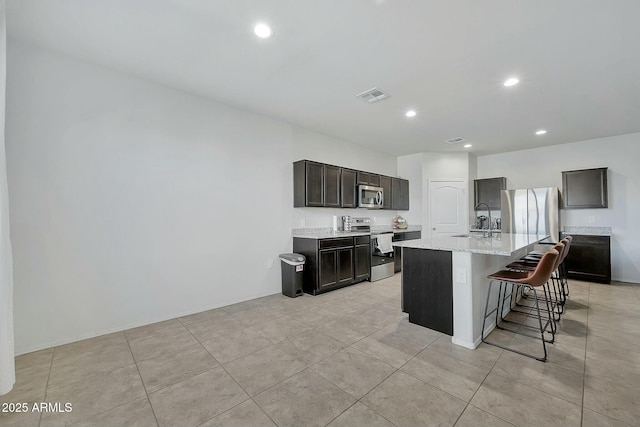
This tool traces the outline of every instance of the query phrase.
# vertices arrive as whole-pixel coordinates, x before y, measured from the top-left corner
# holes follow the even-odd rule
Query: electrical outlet
[[[274,267],[274,263],[273,259],[269,258],[266,262],[266,266],[268,269],[272,269]]]
[[[303,227],[301,228],[305,227],[306,221],[305,223],[305,219],[301,219],[300,222],[300,227]]]
[[[595,216],[588,216],[588,223],[592,223],[591,224],[595,223]]]

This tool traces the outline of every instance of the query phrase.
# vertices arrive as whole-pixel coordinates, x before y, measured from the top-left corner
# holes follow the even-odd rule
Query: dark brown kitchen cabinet
[[[303,160],[302,161],[294,162],[293,166],[294,202],[294,207],[320,207],[324,206],[324,180],[325,176],[324,169],[325,164]]]
[[[392,200],[391,191],[391,187],[392,177],[380,175],[380,186],[383,190],[383,209],[391,209],[391,198]]]
[[[324,207],[340,207],[341,173],[341,168],[329,165],[324,165]]]
[[[346,208],[356,208],[358,203],[357,198],[356,186],[357,172],[354,170],[342,168],[341,177],[341,207]]]
[[[474,206],[476,206],[480,203],[485,203],[489,206],[491,210],[501,210],[501,191],[506,189],[506,177],[498,177],[496,178],[478,179],[474,181]],[[487,210],[484,206],[481,208],[475,210]]]
[[[404,179],[393,177],[391,180],[391,209],[396,210],[409,210],[409,181]]]
[[[294,237],[293,251],[306,257],[303,288],[306,293],[315,295],[365,280],[369,278],[369,264],[370,255],[369,236],[357,236],[353,237],[342,237],[319,239]]]
[[[338,264],[337,268],[338,274],[338,284],[349,284],[353,283],[354,277],[354,247],[346,248],[337,249],[338,259]]]
[[[572,234],[573,239],[567,256],[564,261],[567,269],[568,277],[574,279],[609,284],[611,280],[610,236],[576,235]],[[564,239],[565,234],[561,235]]]
[[[319,290],[321,291],[326,288],[334,288],[338,285],[344,285],[353,283],[353,273],[354,269],[353,256],[353,247],[336,249],[328,249],[319,251],[319,258],[320,262],[319,269]]]
[[[562,171],[563,191],[562,195],[564,209],[575,209],[604,208],[608,208],[607,175],[608,168],[598,168],[594,169],[567,171]]]
[[[392,240],[394,242],[400,241],[421,239],[421,231],[413,231],[411,232],[394,232]],[[394,272],[400,272],[402,269],[402,248],[396,247],[394,249]]]
[[[371,261],[370,236],[357,236],[355,239],[354,255],[355,281],[358,282],[368,280],[370,276]]]
[[[306,160],[300,160],[293,163],[294,207],[327,207],[358,208],[358,185],[367,185],[383,188],[383,209],[409,210],[409,181],[403,179],[362,171]]]
[[[381,175],[362,171],[357,171],[357,181],[358,185],[368,185],[373,186],[380,187],[380,176]]]
[[[341,187],[341,168],[335,166],[304,160],[293,163],[294,169],[294,207],[340,207]]]
[[[337,270],[338,260],[337,251],[333,250],[325,250],[319,252],[319,267],[318,265],[319,276],[318,285],[320,289],[326,286],[333,286],[338,282],[337,275]]]

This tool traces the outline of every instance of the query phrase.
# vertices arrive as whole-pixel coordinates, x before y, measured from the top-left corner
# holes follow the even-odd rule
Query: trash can
[[[303,295],[303,281],[305,258],[303,255],[295,253],[286,253],[284,254],[280,254],[282,275],[282,294],[292,298]]]

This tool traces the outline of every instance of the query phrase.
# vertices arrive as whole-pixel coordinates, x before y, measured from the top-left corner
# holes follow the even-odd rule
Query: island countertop
[[[482,234],[474,235],[467,237],[441,236],[416,240],[394,242],[392,246],[420,249],[427,249],[457,252],[464,252],[494,255],[510,256],[515,252],[527,246],[538,242],[550,236],[547,235],[523,234],[501,233],[492,237],[482,237]]]

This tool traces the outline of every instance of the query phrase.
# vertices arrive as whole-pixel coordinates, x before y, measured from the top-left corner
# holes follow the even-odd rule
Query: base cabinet
[[[574,279],[609,284],[611,280],[610,236],[572,235],[573,239],[567,256],[565,262],[569,278]]]
[[[398,232],[394,233],[392,240],[393,242],[400,241],[421,239],[421,231],[415,231],[413,232]],[[402,248],[394,248],[394,272],[398,272],[402,271]]]
[[[303,238],[295,237],[293,243],[293,251],[306,256],[303,290],[307,293],[315,295],[345,286],[369,279],[370,271],[370,236],[356,236],[354,237],[328,238],[324,239]]]
[[[355,281],[358,282],[370,279],[371,260],[371,256],[369,240],[370,239],[366,239],[368,243],[364,244],[356,245],[354,249],[355,261],[354,259],[355,273]]]

